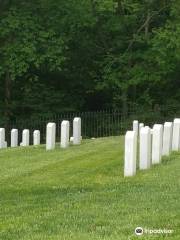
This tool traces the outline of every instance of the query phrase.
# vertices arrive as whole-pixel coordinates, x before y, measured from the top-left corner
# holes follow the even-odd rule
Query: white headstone
[[[63,148],[67,148],[69,145],[69,128],[70,126],[69,121],[64,120],[63,122],[62,120],[61,127],[61,147]]]
[[[29,129],[24,129],[22,133],[22,141],[20,145],[21,146],[25,146],[23,147],[28,146],[29,146],[29,140],[30,136]]]
[[[139,123],[139,135],[140,137],[140,132],[142,127],[144,127],[144,123]]]
[[[142,129],[141,127],[140,136],[140,157],[139,168],[142,169],[146,169],[150,168],[151,164],[151,137],[150,128],[148,127],[143,127]]]
[[[73,142],[73,137],[74,136],[70,137],[70,142]]]
[[[46,150],[53,150],[55,148],[56,134],[56,124],[54,123],[48,123],[46,129]]]
[[[124,176],[132,176],[136,174],[136,162],[137,144],[137,135],[135,131],[127,131],[126,135],[125,136],[125,154],[124,171]]]
[[[157,164],[161,162],[162,152],[162,148],[163,132],[163,125],[161,124],[156,124],[153,126],[153,130],[152,147],[152,164]]]
[[[73,124],[73,144],[76,145],[77,145],[81,143],[81,118],[76,117],[75,119],[74,117]]]
[[[163,144],[162,155],[164,156],[166,155],[167,157],[170,153],[172,149],[172,129],[173,125],[172,122],[165,122],[164,126],[163,137]]]
[[[172,144],[172,149],[173,151],[177,151],[180,150],[180,118],[175,118],[177,119],[174,119],[173,125],[173,129]]]
[[[33,133],[33,145],[40,145],[40,131],[39,130],[35,130]]]
[[[5,148],[7,148],[7,142],[5,140],[5,129],[4,128],[0,128],[0,149]]]
[[[18,145],[18,129],[12,129],[11,132],[11,147],[17,147]]]
[[[138,120],[134,120],[133,123],[133,132],[134,130],[137,136],[138,136],[138,126],[139,128],[138,124],[139,126]]]

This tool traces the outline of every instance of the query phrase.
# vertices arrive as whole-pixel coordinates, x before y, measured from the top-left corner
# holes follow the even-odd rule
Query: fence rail
[[[165,121],[172,121],[174,117],[180,117],[180,109],[174,108],[158,108],[148,109],[145,111],[138,107],[124,115],[121,110],[106,110],[91,112],[71,112],[63,113],[52,116],[46,117],[42,117],[37,119],[19,120],[3,123],[1,123],[0,127],[6,128],[6,137],[9,146],[10,140],[10,133],[11,129],[16,128],[19,130],[19,142],[21,141],[22,129],[29,129],[31,134],[30,139],[30,143],[32,143],[32,134],[34,130],[40,130],[41,134],[41,143],[45,143],[46,131],[46,126],[48,122],[56,122],[56,141],[58,142],[60,141],[61,127],[61,122],[64,120],[70,120],[70,136],[72,136],[72,123],[74,117],[81,117],[82,121],[82,137],[85,139],[94,137],[94,138],[111,136],[115,136],[124,134],[126,130],[132,128],[132,120],[137,119],[141,122],[143,122],[147,125],[151,126],[155,123],[161,123]]]

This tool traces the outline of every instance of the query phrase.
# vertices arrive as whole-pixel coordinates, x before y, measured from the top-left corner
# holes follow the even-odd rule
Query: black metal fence
[[[125,131],[132,128],[132,121],[136,119],[145,124],[151,126],[155,123],[162,123],[165,121],[172,121],[174,117],[180,117],[180,109],[169,107],[155,107],[144,110],[138,107],[127,113],[123,114],[121,110],[107,110],[91,112],[69,112],[47,117],[44,117],[25,120],[18,120],[6,123],[1,123],[0,127],[6,127],[6,138],[9,146],[10,142],[10,133],[11,129],[16,128],[19,130],[19,144],[20,142],[23,129],[30,129],[30,143],[32,143],[32,135],[34,130],[40,130],[41,134],[41,143],[45,143],[46,133],[46,126],[48,122],[56,122],[56,141],[59,142],[61,133],[61,122],[64,120],[70,120],[70,136],[72,136],[72,125],[74,117],[81,117],[82,125],[82,135],[83,139],[89,138],[93,138],[122,135]]]

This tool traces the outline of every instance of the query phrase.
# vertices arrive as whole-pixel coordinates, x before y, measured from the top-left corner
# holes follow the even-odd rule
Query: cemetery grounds
[[[180,175],[179,171],[180,167],[180,153],[174,152],[168,157],[163,157],[162,164],[152,166],[150,170],[140,171],[138,169],[136,176],[128,178],[123,178],[124,144],[124,137],[120,137],[112,137],[87,140],[83,140],[82,145],[78,146],[72,146],[67,149],[60,149],[59,143],[54,151],[45,151],[45,145],[5,149],[0,150],[0,239],[5,240],[37,240],[70,240],[81,240],[88,239],[98,240],[159,239],[163,239],[180,240]],[[172,230],[172,234],[144,234],[141,236],[136,236],[134,232],[136,227],[141,227],[144,229],[168,229]]]

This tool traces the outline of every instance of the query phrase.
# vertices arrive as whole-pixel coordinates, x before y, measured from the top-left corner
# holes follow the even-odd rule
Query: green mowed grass
[[[123,178],[123,169],[124,141],[123,137],[113,137],[91,140],[86,140],[79,146],[72,146],[68,149],[60,149],[58,144],[55,151],[45,152],[45,146],[0,150],[0,239],[7,240],[25,239],[26,240],[47,240],[67,240],[71,239],[76,240],[101,239],[105,240],[144,239],[180,239],[180,154],[174,153],[168,158],[163,158],[162,164],[154,166],[149,170],[143,171],[138,170],[136,176],[129,178]],[[175,232],[171,234],[157,234],[138,236],[134,235],[134,229],[138,226],[150,229],[171,229]]]

